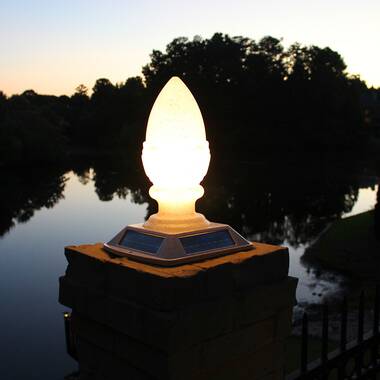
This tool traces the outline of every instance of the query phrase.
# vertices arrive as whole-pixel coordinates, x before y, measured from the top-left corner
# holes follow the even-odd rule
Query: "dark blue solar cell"
[[[140,251],[154,254],[157,253],[164,239],[160,237],[142,233],[132,230],[128,230],[120,242],[119,245],[123,246],[127,248],[135,249]]]
[[[233,246],[235,244],[229,232],[225,230],[208,233],[190,236],[188,237],[180,238],[180,240],[186,253],[186,254],[190,254],[200,252],[216,249],[224,248]]]

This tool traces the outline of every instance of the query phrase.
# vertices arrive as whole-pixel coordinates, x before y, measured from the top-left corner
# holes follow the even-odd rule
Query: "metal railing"
[[[365,308],[365,295],[364,291],[360,294],[357,316],[357,337],[352,341],[348,342],[347,333],[348,323],[348,305],[346,297],[343,299],[340,312],[340,330],[339,347],[330,353],[328,349],[329,341],[329,309],[327,304],[323,305],[322,313],[321,344],[320,358],[309,363],[309,344],[310,340],[309,331],[309,320],[308,315],[305,311],[302,320],[301,347],[299,369],[286,377],[286,380],[333,379],[375,379],[380,378],[380,345],[379,322],[380,298],[380,287],[377,285],[373,302],[372,308],[368,309]],[[364,319],[366,311],[372,311],[373,315],[371,331],[364,333]]]

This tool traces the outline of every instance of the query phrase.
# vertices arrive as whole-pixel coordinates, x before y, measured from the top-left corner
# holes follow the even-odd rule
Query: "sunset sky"
[[[71,94],[80,82],[91,88],[97,78],[107,77],[113,82],[120,82],[131,76],[140,75],[142,66],[149,61],[149,55],[153,49],[162,50],[174,37],[200,35],[205,38],[211,37],[213,33],[219,32],[259,39],[267,34],[284,40],[285,47],[296,41],[307,45],[314,44],[323,47],[328,46],[341,53],[348,67],[348,72],[358,74],[370,85],[380,86],[380,0],[253,0],[249,1],[237,0],[232,1],[218,0],[189,1],[159,0],[153,1],[143,0],[0,0],[0,89],[9,95],[31,89],[43,94]]]

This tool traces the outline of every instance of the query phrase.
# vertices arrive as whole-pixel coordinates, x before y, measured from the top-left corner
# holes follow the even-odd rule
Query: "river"
[[[19,176],[5,176],[0,192],[1,200],[0,237],[0,340],[2,356],[0,363],[0,379],[61,379],[76,368],[76,364],[65,353],[62,312],[66,309],[58,303],[58,278],[64,273],[66,265],[63,246],[106,241],[127,224],[141,222],[155,209],[147,196],[148,183],[143,175],[136,180],[135,171],[118,167],[109,167],[100,161],[95,165],[89,164],[73,170],[49,173],[38,171],[24,171],[22,180]],[[250,239],[286,245],[290,252],[290,274],[300,279],[296,297],[300,305],[321,302],[326,295],[337,291],[345,280],[343,276],[305,266],[300,260],[307,246],[312,243],[330,222],[341,217],[347,217],[373,208],[376,202],[378,177],[370,170],[363,167],[359,170],[352,171],[340,166],[331,173],[308,168],[306,175],[297,165],[288,166],[287,172],[275,163],[269,169],[260,165],[247,165],[236,174],[231,163],[205,183],[206,196],[199,203],[199,208],[211,220],[228,223]]]

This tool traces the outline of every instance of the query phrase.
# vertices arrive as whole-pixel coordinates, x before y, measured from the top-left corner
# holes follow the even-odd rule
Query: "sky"
[[[307,45],[328,46],[342,55],[348,67],[348,73],[357,74],[371,86],[380,87],[380,0],[235,0],[231,1],[219,0],[188,1],[159,0],[0,0],[0,89],[8,95],[20,93],[27,89],[33,89],[40,94],[72,94],[81,82],[91,89],[96,79],[105,77],[114,82],[121,82],[132,76],[141,75],[141,67],[149,62],[149,55],[153,49],[164,50],[166,45],[175,38],[181,36],[193,38],[196,34],[208,39],[216,32],[228,33],[232,36],[240,35],[257,40],[267,35],[282,39],[285,46],[297,41]]]

